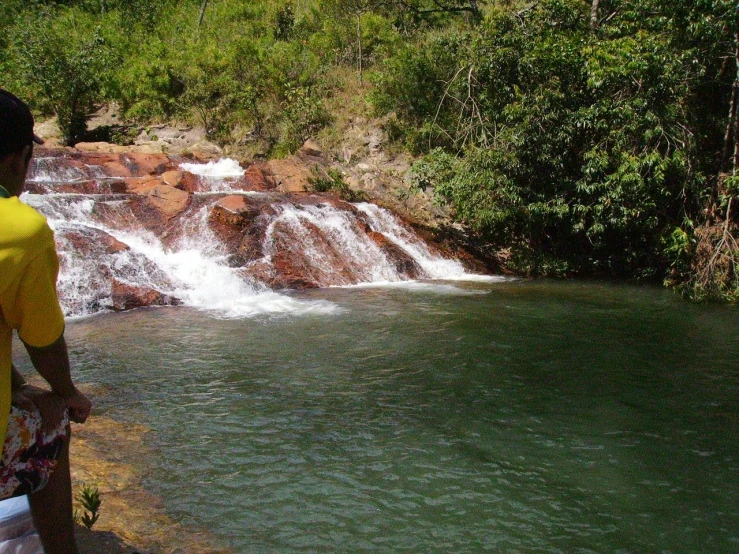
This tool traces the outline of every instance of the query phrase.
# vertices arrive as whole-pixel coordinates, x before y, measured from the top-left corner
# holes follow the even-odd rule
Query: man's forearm
[[[25,346],[33,365],[38,372],[49,384],[53,392],[65,399],[77,393],[72,381],[70,373],[70,366],[66,342],[65,342],[63,334],[58,340],[48,346],[42,347],[34,347],[24,343]]]

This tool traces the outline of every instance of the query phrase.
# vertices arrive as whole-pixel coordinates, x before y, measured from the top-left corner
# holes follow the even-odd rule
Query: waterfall
[[[175,303],[215,312],[223,317],[243,317],[274,313],[331,313],[340,308],[326,301],[304,301],[271,289],[302,287],[350,286],[365,283],[401,283],[422,280],[454,280],[482,278],[466,273],[460,262],[437,255],[398,218],[390,212],[369,203],[351,205],[315,195],[289,196],[274,192],[252,192],[231,188],[246,173],[235,161],[226,159],[206,164],[181,163],[178,168],[197,176],[199,191],[188,194],[189,206],[173,220],[155,226],[141,218],[146,195],[121,192],[120,178],[110,177],[95,163],[67,162],[63,156],[37,158],[21,199],[44,214],[54,230],[60,258],[59,295],[66,316],[86,316],[112,309],[121,309],[116,304],[116,291],[138,291],[160,304]],[[235,234],[227,227],[227,239],[213,229],[212,212],[221,200],[239,194],[253,212],[239,222],[255,226]],[[243,244],[247,236],[252,238],[249,249]]]

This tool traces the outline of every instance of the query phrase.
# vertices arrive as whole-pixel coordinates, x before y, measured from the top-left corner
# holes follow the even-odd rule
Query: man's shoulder
[[[45,217],[33,208],[20,201],[17,197],[0,200],[0,219],[3,223],[0,227],[0,244],[17,243],[31,243],[49,241],[53,236]]]

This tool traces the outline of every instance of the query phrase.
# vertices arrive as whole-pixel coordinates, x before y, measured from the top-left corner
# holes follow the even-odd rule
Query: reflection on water
[[[116,395],[97,399],[100,410],[112,418],[149,425],[156,455],[138,462],[150,476],[148,487],[163,498],[169,515],[182,523],[210,529],[239,552],[736,552],[739,548],[739,376],[739,329],[737,308],[692,306],[663,291],[578,283],[506,282],[454,285],[459,289],[329,289],[302,294],[303,299],[329,301],[344,308],[336,313],[224,321],[190,309],[162,308],[72,322],[67,333],[80,380],[113,387]]]

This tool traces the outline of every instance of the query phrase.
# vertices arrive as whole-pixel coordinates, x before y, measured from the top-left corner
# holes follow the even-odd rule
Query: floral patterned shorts
[[[31,412],[13,406],[10,413],[5,441],[0,462],[0,500],[32,493],[42,489],[48,481],[54,469],[67,437],[67,430],[69,422],[67,414],[58,427],[48,434],[43,432],[40,413],[36,411]]]

